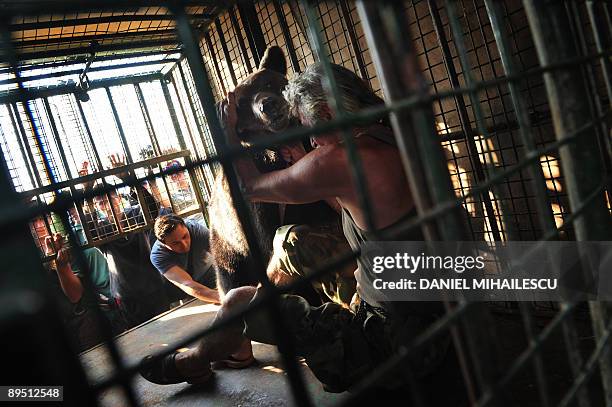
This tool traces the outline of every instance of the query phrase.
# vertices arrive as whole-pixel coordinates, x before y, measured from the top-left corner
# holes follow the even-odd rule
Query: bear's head
[[[287,128],[289,124],[288,106],[282,95],[283,90],[287,84],[287,65],[284,53],[278,46],[270,46],[266,51],[257,70],[235,87],[234,92],[237,105],[238,122],[236,130],[240,139],[247,142],[255,139],[259,136],[279,132]],[[226,113],[227,100],[224,99],[218,106],[220,117],[223,123]]]

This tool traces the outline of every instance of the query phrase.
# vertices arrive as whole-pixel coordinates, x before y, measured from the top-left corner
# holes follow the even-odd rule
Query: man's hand
[[[85,176],[89,174],[89,166],[91,164],[87,161],[83,161],[81,165],[81,168],[78,170],[78,174],[80,177]],[[94,182],[93,181],[89,181],[82,184],[85,190],[91,190],[93,187]]]
[[[118,154],[112,154],[108,156],[111,166],[112,169],[127,165],[126,164],[126,161],[125,156]],[[128,176],[128,172],[126,171],[115,175],[119,178],[124,182],[127,180]]]
[[[294,164],[307,154],[301,142],[297,142],[297,143],[289,145],[281,146],[279,151],[284,161],[290,164]]]
[[[52,236],[46,236],[44,244],[45,244],[45,255],[48,256],[53,254],[57,252],[63,248],[64,244],[64,237],[60,233],[56,233]]]
[[[44,250],[45,256],[49,256],[53,254],[55,251],[53,244],[53,240],[52,236],[46,236],[44,242]]]
[[[70,264],[71,258],[71,254],[69,249],[67,248],[63,248],[57,251],[56,266],[58,270],[59,271],[63,271],[67,269]]]
[[[71,254],[69,249],[65,247],[65,238],[60,233],[56,233],[52,236],[47,236],[45,239],[45,255],[48,256],[52,255],[54,253],[58,253],[55,261],[57,270],[59,271],[63,271],[67,269],[70,263],[71,259]]]
[[[79,176],[84,176],[89,174],[89,162],[87,161],[83,161],[81,165],[81,167],[78,171]]]

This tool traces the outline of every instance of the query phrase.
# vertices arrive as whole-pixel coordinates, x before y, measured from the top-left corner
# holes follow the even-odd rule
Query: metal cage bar
[[[203,110],[215,144],[216,150],[223,154],[227,149],[223,130],[217,117],[212,90],[196,41],[183,8],[173,8],[176,17],[178,34],[185,44],[185,55],[194,73],[193,77],[197,93],[202,103]],[[296,404],[300,406],[311,406],[311,401],[295,359],[292,341],[282,334],[284,323],[280,317],[280,309],[274,296],[268,308],[271,317],[280,323],[274,327],[285,367],[287,371]],[[247,243],[255,260],[259,262],[257,269],[261,270],[260,280],[268,290],[275,290],[264,273],[265,265],[261,262],[262,257],[246,204],[239,190],[235,172],[230,162],[222,158],[221,164],[230,186],[230,193],[235,203],[240,222],[246,237]]]
[[[17,65],[17,58],[14,51],[10,36],[5,26],[0,31],[1,38],[0,42],[3,46],[8,61],[13,70],[15,76],[20,79],[20,74]],[[110,330],[103,330],[104,340],[111,357],[113,363],[121,374],[123,366],[118,350],[110,334]],[[85,282],[85,296],[93,296],[93,291],[89,275],[88,267],[81,251],[76,249],[77,264],[85,273],[84,284]],[[74,230],[70,227],[66,212],[60,212],[60,218],[65,231],[68,231],[69,243],[74,247],[78,247],[77,238],[75,235]],[[130,402],[134,405],[138,405],[137,401],[133,388],[130,384],[131,378],[127,377],[119,381]],[[28,103],[25,103],[25,111],[29,121],[32,123],[32,130],[37,140],[40,140],[37,126],[34,125],[34,117],[32,112]],[[56,182],[48,160],[44,159],[43,163],[50,179],[52,185]],[[94,315],[99,326],[104,326],[104,320],[99,310],[94,307]],[[24,91],[23,83],[20,80],[17,87],[20,92]]]
[[[289,55],[291,65],[296,73],[300,73],[301,71],[300,66],[296,52],[289,30],[289,29],[281,3],[277,0],[271,0],[278,19]]]
[[[545,202],[545,194],[538,196],[536,200],[540,214],[549,213],[543,220],[543,228],[546,232],[542,239],[553,238],[558,231],[575,224],[579,241],[593,238],[608,240],[610,231],[609,211],[602,198],[605,183],[609,183],[610,177],[601,169],[601,183],[597,177],[600,164],[585,163],[601,151],[593,140],[593,133],[610,120],[610,111],[600,112],[595,116],[586,112],[583,106],[570,105],[570,100],[579,100],[583,96],[590,100],[589,96],[584,94],[584,89],[577,88],[582,80],[580,72],[581,67],[600,59],[605,69],[611,51],[599,46],[596,54],[579,56],[570,49],[568,54],[566,39],[572,43],[572,38],[559,38],[552,34],[550,21],[562,22],[561,6],[552,13],[544,13],[544,7],[556,7],[525,1],[528,16],[531,21],[530,27],[535,28],[536,47],[542,61],[541,67],[527,72],[519,72],[511,67],[508,62],[511,51],[508,45],[504,46],[502,37],[496,39],[506,74],[506,78],[497,78],[480,82],[468,81],[467,86],[457,86],[449,91],[430,96],[421,88],[417,88],[418,94],[409,98],[405,92],[387,93],[387,107],[371,109],[356,115],[341,114],[334,123],[309,130],[290,131],[275,143],[279,144],[283,141],[303,139],[314,132],[323,132],[332,129],[346,129],[360,120],[365,122],[391,113],[395,117],[394,128],[401,145],[402,136],[414,128],[425,138],[415,143],[416,148],[438,157],[433,164],[429,162],[420,163],[421,168],[417,169],[422,174],[424,169],[437,165],[436,176],[421,185],[423,193],[431,199],[419,211],[420,218],[406,225],[406,229],[436,222],[441,215],[448,214],[448,218],[439,220],[440,226],[446,222],[453,227],[448,231],[443,228],[442,233],[447,237],[459,236],[462,231],[461,220],[457,212],[461,205],[470,197],[480,194],[487,194],[489,189],[498,186],[505,178],[526,168],[533,169],[532,178],[539,182],[535,189],[540,188],[544,179],[541,169],[537,168],[540,162],[539,155],[558,150],[562,153],[560,163],[569,177],[566,181],[569,189],[572,212],[563,226],[556,228],[550,216],[550,209]],[[524,157],[515,165],[498,172],[487,179],[483,179],[462,198],[456,199],[445,178],[447,174],[442,170],[443,159],[434,152],[434,145],[442,140],[431,127],[431,114],[428,107],[435,101],[446,99],[461,99],[467,94],[473,94],[482,89],[501,85],[508,85],[517,117],[518,126],[525,148]],[[196,42],[189,32],[189,20],[183,9],[175,9],[180,37],[185,41],[187,57],[195,74],[195,87],[203,105],[204,115],[210,132],[216,137],[215,142],[219,154],[200,157],[192,162],[186,161],[185,168],[192,169],[200,166],[219,161],[227,168],[231,160],[255,149],[263,148],[263,144],[256,145],[250,149],[228,149],[223,145],[221,132],[212,106],[213,100],[210,84],[202,75],[206,74]],[[549,94],[548,103],[559,104],[552,111],[556,132],[557,141],[542,148],[536,148],[529,125],[526,108],[522,106],[522,93],[517,85],[526,79],[544,73],[546,80],[546,88]],[[561,401],[561,405],[569,405],[577,395],[585,406],[588,402],[581,394],[587,380],[599,363],[608,403],[610,399],[610,363],[608,354],[610,327],[605,307],[591,304],[591,317],[598,339],[594,351],[583,365],[579,360],[574,382]],[[383,7],[361,3],[362,8],[370,7],[370,11],[361,11],[363,25],[376,14],[379,20],[387,23],[370,29],[368,44],[379,45],[386,29],[388,37],[389,55],[407,55],[410,63],[406,69],[413,75],[419,76],[415,69],[416,63],[409,44],[401,44],[407,36],[401,36],[398,7]],[[477,405],[485,405],[494,400],[521,366],[533,359],[537,366],[541,341],[545,340],[544,335],[530,335],[531,341],[529,347],[516,361],[508,372],[497,382],[492,376],[483,389],[484,393]],[[471,307],[461,303],[455,310],[450,310],[443,321],[427,332],[430,336],[419,336],[416,342],[390,363],[401,363],[403,357],[417,349],[419,343],[425,343],[432,336],[451,328],[452,324],[462,324],[470,318],[473,322],[479,319],[469,312]],[[575,307],[575,303],[564,304],[553,321],[556,328],[560,323],[571,337],[572,329],[567,323]],[[395,90],[388,83],[400,83],[394,77],[398,73],[384,66],[378,69],[388,89]],[[294,371],[290,377],[297,403],[307,393]],[[493,21],[501,16],[490,10],[490,4],[485,4],[495,35],[501,33],[503,21]],[[324,43],[315,33],[314,42],[325,66],[330,63],[322,51]],[[112,379],[120,382],[135,372],[135,367],[129,367],[125,371],[120,364],[119,375]],[[310,30],[316,30],[316,17],[307,4],[307,14]],[[36,122],[26,102],[24,109],[33,131],[36,132]],[[413,122],[399,123],[397,117],[406,112],[410,112]],[[15,213],[9,211],[0,218],[0,223],[3,225],[18,221],[23,217],[7,220],[7,214]],[[261,306],[274,306],[275,291],[263,301]],[[486,133],[490,130],[484,126],[482,114],[476,114],[477,125]],[[51,184],[44,189],[52,191],[63,185],[71,185],[71,181]],[[70,204],[70,202],[59,202],[39,210],[44,211]],[[585,174],[576,174],[576,168],[589,167]],[[291,358],[292,354],[281,346],[282,356]],[[455,27],[455,39],[461,42],[461,35]],[[133,179],[126,184],[138,185],[141,180]],[[330,268],[329,263],[321,268],[320,273],[324,273]],[[372,52],[382,53],[379,47],[371,46]],[[412,154],[404,147],[403,158]],[[472,103],[472,109],[478,108],[476,98]],[[232,64],[228,55],[224,51],[227,64]],[[244,213],[244,202],[239,207],[239,213]],[[256,47],[251,47],[254,57],[257,58]],[[49,177],[53,177],[54,170],[48,168]],[[558,83],[571,83],[566,89]],[[441,232],[432,228],[431,236]],[[174,122],[175,131],[180,132],[180,127]],[[601,25],[593,25],[593,30],[601,29]],[[547,404],[546,395],[542,395],[543,404]],[[248,230],[249,220],[242,219]],[[204,130],[197,126],[202,132],[199,137],[205,137]],[[553,331],[547,327],[545,331],[548,335]],[[527,311],[523,309],[522,316],[527,317]],[[466,126],[464,130],[472,131],[471,126]],[[25,136],[26,132],[22,127],[20,133]],[[119,118],[115,111],[115,118],[119,124]],[[414,167],[414,163],[408,163],[407,167]],[[21,86],[23,81],[17,79],[17,83]],[[544,381],[540,379],[540,386],[544,386]],[[209,51],[214,55],[212,44]],[[378,56],[378,65],[383,65]],[[82,198],[77,193],[74,199]],[[332,85],[332,96],[336,96]],[[450,16],[452,23],[456,17]],[[26,94],[25,90],[21,89],[21,94]],[[442,179],[444,186],[438,185]],[[563,116],[567,111],[569,118]],[[569,35],[563,31],[560,35]],[[464,63],[464,72],[468,71]],[[291,40],[286,44],[291,47]],[[108,186],[108,191],[115,186]],[[583,185],[582,180],[589,181]],[[343,14],[346,21],[346,10]],[[181,70],[181,78],[185,79]],[[197,121],[195,109],[193,113]],[[525,326],[530,327],[527,320]],[[551,49],[545,49],[551,44]],[[607,85],[609,93],[609,78]],[[294,366],[292,361],[288,366]],[[64,166],[69,171],[65,162]]]
[[[345,109],[343,105],[343,99],[341,95],[332,70],[330,61],[324,50],[324,44],[320,35],[320,29],[316,19],[313,6],[307,1],[303,4],[308,22],[308,29],[309,35],[313,44],[313,51],[320,56],[320,63],[325,74],[323,83],[328,95],[328,102],[337,119],[341,119],[345,113]],[[352,135],[350,127],[341,127],[342,135],[346,148],[349,163],[351,164],[351,178],[357,194],[360,206],[365,214],[366,218],[365,220],[367,229],[371,231],[376,231],[374,220],[372,216],[372,208],[371,199],[365,186],[365,180],[363,166],[360,158],[357,153],[355,142]]]
[[[568,16],[561,3],[542,4],[526,0],[524,3],[527,15],[533,30],[538,55],[543,65],[578,56],[578,52],[570,35]],[[555,125],[556,137],[562,141],[566,133],[578,127],[587,121],[590,115],[587,107],[582,102],[588,98],[581,70],[577,67],[558,72],[543,74]],[[560,149],[561,165],[565,171],[570,203],[573,208],[580,206],[586,197],[597,190],[605,173],[602,163],[597,158],[596,128],[582,136],[580,143],[572,144]],[[582,215],[573,221],[578,240],[610,240],[612,225],[609,212],[602,197],[592,201]],[[607,315],[603,304],[591,302],[590,307],[596,337],[601,342],[606,335],[602,323]],[[611,359],[607,357],[599,360],[606,401],[612,400],[612,380]],[[588,405],[586,392],[584,388],[576,390],[581,405]],[[573,368],[576,381],[579,376],[579,367],[574,361]],[[576,354],[573,359],[581,362]]]
[[[224,57],[234,88],[237,84],[237,80],[236,76],[231,59],[231,58],[223,32],[223,29],[220,22],[218,18],[215,21],[215,26],[221,47],[225,58]]]
[[[228,11],[231,23],[238,42],[243,59],[246,69],[249,74],[253,72],[253,67],[250,60],[249,55],[248,49],[244,40],[236,12],[235,8],[231,7]]]
[[[472,129],[466,105],[462,95],[455,96],[455,102],[460,121],[464,133],[470,156],[471,162],[476,177],[476,182],[483,182],[486,178],[485,171],[480,161],[477,147],[474,138],[475,135]],[[459,87],[459,81],[444,29],[439,15],[437,3],[433,0],[428,0],[429,9],[433,22],[438,41],[442,50],[444,61],[451,87],[455,89]],[[489,219],[493,240],[498,241],[502,239],[491,200],[487,191],[479,196],[486,210],[486,215]],[[462,63],[464,78],[470,70]],[[455,43],[462,40],[462,37],[458,37],[455,33]],[[465,55],[465,50],[457,52],[460,56]],[[475,99],[472,99],[472,107],[475,107]],[[466,83],[469,86],[473,83]],[[454,20],[450,18],[451,22]]]

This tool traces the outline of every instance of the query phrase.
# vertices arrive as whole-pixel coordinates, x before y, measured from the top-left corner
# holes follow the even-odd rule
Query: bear
[[[281,94],[287,83],[287,65],[284,53],[278,46],[272,46],[267,49],[257,70],[236,86],[234,92],[237,104],[238,121],[236,130],[239,138],[246,144],[252,141],[273,135],[295,125],[289,117],[287,104]],[[258,276],[266,270],[255,270],[255,262],[240,225],[234,203],[229,191],[229,185],[224,174],[220,174],[215,181],[215,185],[209,208],[211,253],[215,259],[214,264],[217,276],[217,287],[223,295],[233,288],[248,285],[258,285]],[[263,264],[267,265],[272,255],[273,249],[272,245],[276,229],[283,224],[321,224],[339,222],[339,215],[323,201],[311,204],[299,205],[286,205],[281,220],[281,206],[277,204],[263,203],[248,203],[258,240],[263,255]],[[283,169],[287,165],[275,149],[268,149],[251,157],[259,171],[266,172]],[[221,123],[225,122],[226,99],[217,105]],[[320,302],[320,298],[313,292],[302,293],[311,302]],[[305,143],[305,148],[312,148]]]

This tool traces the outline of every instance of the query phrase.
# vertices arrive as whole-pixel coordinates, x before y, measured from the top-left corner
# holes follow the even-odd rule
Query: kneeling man
[[[195,221],[184,220],[179,216],[171,214],[159,217],[155,223],[154,232],[157,239],[152,248],[150,256],[151,262],[160,273],[167,279],[189,295],[207,302],[219,303],[219,295],[216,289],[216,279],[210,253],[209,238],[209,232],[205,227]]]

